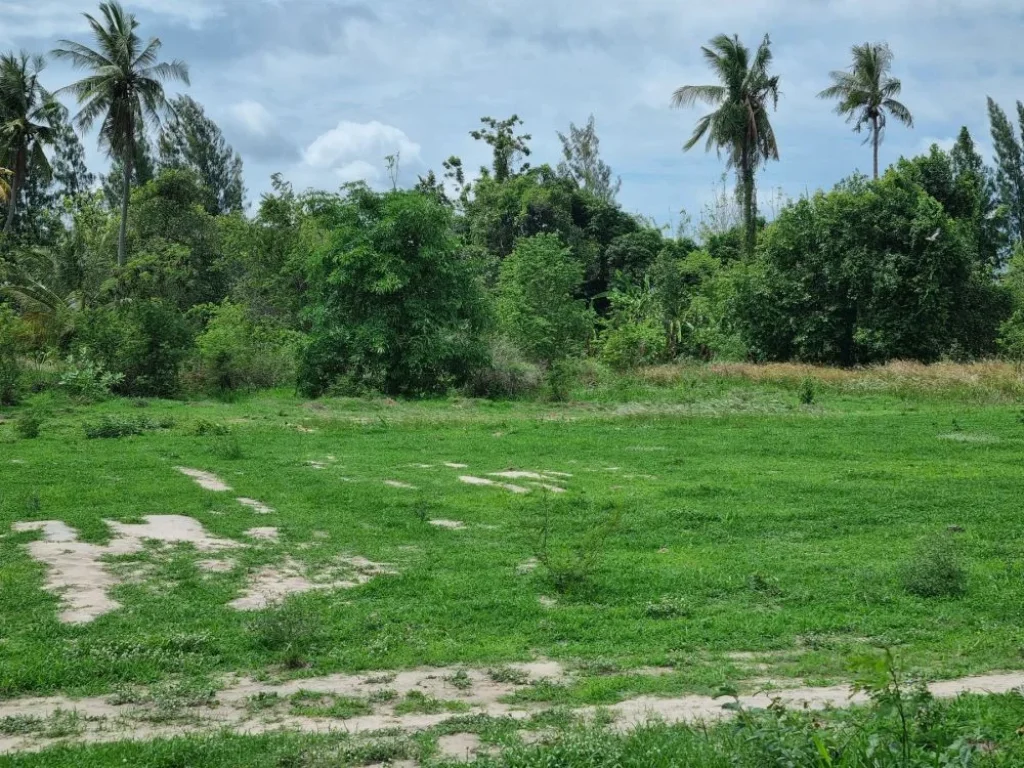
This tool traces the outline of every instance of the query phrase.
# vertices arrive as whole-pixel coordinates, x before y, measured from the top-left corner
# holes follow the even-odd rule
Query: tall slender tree
[[[742,204],[747,254],[753,254],[756,238],[757,205],[755,176],[758,168],[770,161],[779,159],[779,148],[769,118],[769,108],[776,109],[779,98],[779,76],[769,73],[773,57],[767,34],[754,54],[735,37],[722,34],[714,38],[702,50],[705,59],[720,82],[712,85],[684,86],[676,90],[672,98],[673,107],[688,107],[700,101],[717,109],[699,119],[691,137],[683,148],[688,151],[705,139],[707,151],[716,150],[720,156],[725,152],[727,168],[736,169],[739,196]]]
[[[839,101],[834,111],[854,124],[854,130],[859,133],[867,126],[870,135],[864,141],[873,145],[873,173],[876,180],[879,176],[879,148],[883,140],[889,116],[909,127],[913,128],[913,118],[908,108],[897,99],[902,90],[901,81],[890,74],[893,54],[888,45],[883,43],[866,43],[852,47],[853,62],[848,70],[835,71],[830,74],[833,84],[818,94],[819,98]]]
[[[11,169],[6,217],[3,232],[8,233],[14,221],[21,186],[29,173],[37,173],[47,180],[52,172],[43,147],[54,142],[54,125],[58,120],[59,105],[42,85],[38,77],[45,65],[43,57],[21,52],[4,54],[0,59],[0,165]]]
[[[587,125],[581,128],[570,122],[568,136],[558,131],[557,135],[562,145],[563,159],[557,167],[559,175],[575,180],[578,185],[605,202],[613,203],[621,187],[621,178],[613,178],[612,168],[601,159],[599,152],[599,139],[597,135],[594,116],[590,115]]]
[[[988,109],[996,163],[996,183],[1001,204],[1005,207],[1011,237],[1016,241],[1020,241],[1024,236],[1024,147],[1016,137],[1013,124],[1001,107],[989,96],[988,101]],[[1021,114],[1021,127],[1024,131],[1024,106],[1018,104],[1018,110]]]
[[[183,61],[158,62],[157,57],[162,41],[154,37],[144,44],[136,32],[138,21],[115,0],[100,3],[101,20],[85,13],[96,44],[95,49],[74,41],[62,40],[52,55],[71,62],[76,68],[90,71],[86,77],[62,89],[75,95],[82,107],[75,121],[83,132],[100,120],[100,140],[111,156],[120,159],[123,165],[121,213],[118,247],[118,264],[124,265],[127,258],[127,221],[132,173],[132,161],[135,155],[136,135],[149,123],[157,126],[170,107],[164,92],[163,81],[174,80],[189,84],[188,67]]]

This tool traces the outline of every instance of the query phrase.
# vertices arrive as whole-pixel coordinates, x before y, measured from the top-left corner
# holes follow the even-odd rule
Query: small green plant
[[[546,375],[549,399],[554,402],[567,402],[571,397],[576,375],[576,369],[572,360],[557,360],[550,364]]]
[[[648,618],[657,619],[686,618],[692,615],[693,609],[689,601],[685,598],[664,596],[657,601],[648,603],[645,608],[645,614]]]
[[[213,453],[219,458],[226,460],[238,460],[244,458],[244,452],[236,436],[232,434],[227,434],[217,438],[212,447]]]
[[[306,690],[301,690],[289,697],[292,714],[300,716],[315,717],[329,717],[343,719],[372,714],[372,707],[363,699],[336,695]]]
[[[300,603],[289,602],[276,610],[261,612],[249,625],[249,630],[258,646],[277,655],[279,662],[288,669],[298,669],[307,665],[308,659],[316,640],[315,633],[318,623],[314,614]]]
[[[461,669],[445,678],[448,683],[457,689],[463,691],[467,691],[471,689],[474,684],[468,674],[465,670]]]
[[[816,385],[815,381],[812,377],[808,376],[802,379],[798,392],[799,400],[801,404],[809,406],[815,402],[816,394]]]
[[[88,403],[100,401],[110,397],[114,388],[124,381],[124,374],[108,372],[102,364],[93,359],[87,349],[83,349],[76,355],[69,356],[65,361],[64,368],[57,386],[67,393],[69,397]]]
[[[41,417],[37,414],[32,412],[26,412],[21,414],[15,422],[14,428],[19,437],[23,439],[34,439],[39,437],[43,421]]]
[[[953,598],[963,596],[967,590],[967,572],[963,565],[953,540],[948,537],[940,537],[936,536],[921,543],[914,555],[904,566],[901,573],[902,586],[910,594],[924,598]]]
[[[588,582],[604,555],[607,541],[616,531],[620,525],[622,513],[617,504],[604,511],[602,519],[595,520],[588,502],[577,502],[585,505],[586,531],[575,536],[565,537],[558,541],[553,529],[553,502],[545,498],[541,525],[537,540],[535,556],[558,592],[565,593],[581,587]]]
[[[395,705],[394,712],[399,715],[410,714],[440,714],[448,712],[464,712],[469,709],[469,705],[462,701],[442,700],[427,696],[419,691],[409,691],[403,699]]]
[[[507,666],[503,666],[488,670],[488,676],[493,682],[505,684],[518,685],[526,685],[529,681],[529,675],[522,670]]]
[[[112,439],[140,435],[149,427],[149,421],[145,419],[130,419],[104,415],[97,422],[88,423],[83,426],[86,439]]]
[[[192,425],[191,433],[195,436],[203,437],[208,436],[225,436],[229,434],[230,430],[226,425],[204,419],[200,419]]]

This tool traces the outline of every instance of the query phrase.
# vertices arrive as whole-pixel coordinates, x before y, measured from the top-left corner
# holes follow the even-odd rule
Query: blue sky
[[[373,0],[138,0],[125,4],[141,20],[140,34],[162,38],[164,58],[184,58],[191,66],[192,86],[186,91],[203,104],[244,158],[250,199],[256,199],[279,170],[298,187],[333,187],[359,177],[379,186],[386,183],[383,156],[400,150],[404,183],[458,153],[472,169],[487,161],[486,149],[468,136],[483,114],[502,118],[514,112],[525,119],[537,162],[558,160],[557,131],[595,115],[604,158],[624,180],[619,199],[625,208],[671,224],[683,208],[697,220],[723,170],[720,161],[698,149],[686,154],[680,150],[701,110],[672,110],[668,102],[675,87],[709,81],[699,48],[716,33],[737,33],[751,46],[770,33],[784,95],[774,119],[782,159],[762,173],[761,200],[778,191],[793,196],[834,183],[855,170],[870,170],[870,150],[815,94],[828,84],[827,72],[847,65],[851,44],[887,40],[896,54],[894,73],[904,81],[903,100],[916,116],[914,130],[892,125],[881,154],[884,163],[925,150],[933,141],[949,146],[962,124],[968,126],[987,155],[990,144],[984,98],[990,94],[1010,110],[1024,95],[1024,58],[1020,54],[1024,4],[1019,0],[722,0],[696,3],[683,0],[461,0]],[[88,41],[82,13],[97,7],[77,0],[4,0],[0,9],[0,47],[47,51],[61,37]],[[53,61],[46,71],[46,84],[55,89],[75,77],[66,66]],[[107,164],[91,136],[85,139],[91,166],[99,172]]]

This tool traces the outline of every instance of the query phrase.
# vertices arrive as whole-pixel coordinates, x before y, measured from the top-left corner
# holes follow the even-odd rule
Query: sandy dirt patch
[[[468,464],[449,462],[444,462],[444,466],[449,468],[456,469],[464,469],[468,468]]]
[[[437,744],[440,757],[448,760],[464,762],[471,762],[481,747],[480,737],[475,734],[463,733],[457,733],[441,736],[438,740]]]
[[[269,514],[274,512],[274,509],[260,501],[253,499],[244,497],[240,497],[235,500],[241,504],[250,508],[257,514]]]
[[[521,494],[529,493],[530,489],[518,485],[506,483],[499,483],[490,479],[471,476],[460,476],[459,481],[469,485],[499,487],[514,493]]]
[[[535,482],[531,482],[530,485],[556,494],[565,493],[566,489],[561,487],[545,483]]]
[[[384,485],[394,488],[401,489],[416,490],[416,486],[411,484],[400,481],[394,480],[385,480]]]
[[[229,607],[245,611],[260,610],[284,600],[290,595],[316,590],[351,589],[366,583],[378,576],[396,573],[388,565],[374,562],[358,556],[341,558],[332,566],[322,571],[313,573],[302,564],[290,558],[280,565],[265,567],[255,574],[243,595],[229,603]]]
[[[276,542],[279,538],[279,530],[275,527],[255,527],[245,531],[244,535],[257,540]]]
[[[197,562],[196,565],[199,570],[209,573],[226,573],[234,570],[237,564],[235,560],[229,558],[222,560],[202,560]]]
[[[111,556],[134,554],[143,550],[146,539],[169,544],[189,543],[199,551],[218,551],[238,546],[236,542],[211,536],[198,521],[184,516],[173,515],[144,517],[144,524],[128,524],[105,520],[114,536],[106,546],[78,541],[78,532],[58,520],[14,524],[14,530],[43,532],[43,539],[29,543],[28,551],[33,558],[46,566],[45,589],[61,599],[60,621],[66,623],[87,623],[122,606],[108,595],[112,589],[125,580],[114,573],[106,559]]]
[[[232,490],[228,485],[214,474],[200,470],[184,467],[175,467],[176,470],[193,479],[201,487],[207,490],[218,492],[224,492]]]
[[[430,525],[452,530],[462,530],[466,528],[465,524],[460,521],[441,519],[433,519],[428,521]]]

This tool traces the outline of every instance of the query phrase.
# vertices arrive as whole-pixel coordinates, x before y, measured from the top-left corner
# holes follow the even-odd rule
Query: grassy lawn
[[[847,679],[849,658],[876,646],[890,646],[904,665],[934,678],[1024,667],[1024,545],[1020,523],[1024,430],[1019,407],[1006,397],[952,397],[820,388],[813,405],[800,405],[795,389],[772,383],[703,379],[660,387],[604,392],[564,405],[445,401],[327,400],[312,403],[273,393],[232,402],[113,401],[90,407],[43,399],[34,408],[46,415],[38,439],[18,439],[12,412],[0,432],[0,697],[107,694],[173,680],[216,689],[224,673],[280,678],[447,665],[486,667],[534,659],[553,659],[576,671],[571,683],[534,686],[517,694],[518,700],[573,705],[611,703],[641,693],[711,692],[720,686],[776,676],[820,684]],[[84,624],[61,623],[59,598],[44,589],[46,570],[27,551],[39,532],[12,532],[13,523],[54,519],[76,529],[83,541],[103,545],[113,536],[105,520],[138,525],[146,515],[181,515],[200,522],[208,534],[232,542],[231,569],[207,573],[198,564],[210,556],[185,544],[114,556],[110,569],[121,580],[108,594],[122,606]],[[262,611],[238,611],[228,605],[261,570],[288,562],[310,574],[328,573],[340,556],[366,558],[391,570],[350,588],[308,591]],[[919,559],[922,541],[948,545],[967,571],[966,591],[960,596],[920,597],[908,591],[904,571]],[[116,439],[87,439],[85,426],[145,420],[151,429]],[[232,487],[230,493],[205,490],[175,467],[209,471]],[[277,527],[277,540],[256,540],[245,533],[255,527]],[[925,580],[943,580],[932,555],[923,562]],[[235,498],[255,499],[275,510],[261,515]],[[543,478],[493,476],[504,471],[543,473]],[[463,475],[493,481],[491,486],[460,482]],[[642,667],[664,667],[662,675],[635,674]]]

